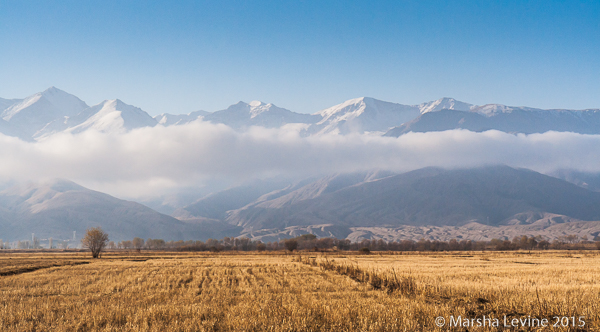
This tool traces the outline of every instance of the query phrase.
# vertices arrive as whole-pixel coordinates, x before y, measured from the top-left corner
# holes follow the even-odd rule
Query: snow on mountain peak
[[[316,113],[322,117],[315,125],[313,131],[320,134],[331,133],[345,134],[354,132],[359,133],[368,132],[374,134],[378,133],[416,118],[419,114],[418,107],[387,102],[368,97],[362,97],[348,100],[342,103]]]
[[[83,112],[87,118],[86,120],[66,130],[69,132],[76,133],[89,129],[93,129],[105,132],[125,132],[124,121],[122,117],[122,112],[118,108],[118,102],[117,98],[112,100],[106,100],[97,105],[91,107]]]
[[[44,130],[51,123],[64,122],[65,118],[76,115],[88,107],[88,105],[77,97],[54,87],[51,87],[46,90],[30,96],[22,100],[17,100],[11,105],[2,111],[0,117],[9,123],[13,131],[18,132],[18,136],[25,140],[29,140],[35,137],[37,133]]]
[[[258,107],[262,105],[264,105],[264,103],[260,101],[254,100],[256,101],[252,101],[249,103],[247,104],[250,105],[252,107]]]
[[[106,106],[104,107],[108,107],[121,111],[131,111],[136,112],[141,109],[125,103],[119,99],[112,99],[108,100],[105,100],[102,104]]]
[[[255,118],[257,116],[262,113],[270,110],[273,105],[271,103],[267,104],[264,103],[259,101],[253,101],[248,104],[250,107],[250,112],[251,118]]]
[[[512,112],[515,108],[504,105],[498,104],[485,104],[487,105],[480,106],[473,109],[473,111],[477,112],[478,113],[489,117],[499,113],[508,113]]]
[[[52,86],[42,92],[40,93],[45,95],[48,94],[52,94],[61,93],[68,94],[64,91],[59,89],[54,86]]]
[[[158,124],[165,126],[176,125],[180,125],[188,123],[196,120],[203,117],[209,113],[205,111],[200,110],[196,111],[186,114],[179,114],[177,115],[166,113],[161,114],[154,117]]]
[[[435,112],[447,109],[461,112],[476,113],[490,118],[502,114],[513,113],[517,116],[528,110],[543,116],[550,114],[567,117],[572,113],[581,121],[591,122],[583,118],[580,114],[593,114],[566,110],[542,110],[525,107],[513,107],[497,104],[478,106],[466,103],[448,97],[416,105],[405,105],[383,101],[368,97],[354,98],[312,114],[297,113],[266,103],[256,100],[247,103],[241,101],[225,109],[211,113],[198,111],[187,114],[174,115],[165,113],[153,118],[139,108],[129,105],[118,99],[106,100],[97,105],[89,107],[77,97],[55,87],[51,87],[40,92],[23,99],[0,99],[0,132],[6,135],[19,137],[25,140],[39,140],[62,131],[76,133],[91,129],[106,132],[125,132],[135,128],[152,127],[158,124],[165,126],[187,123],[201,118],[205,121],[225,124],[237,130],[255,126],[262,126],[268,128],[302,128],[302,135],[366,133],[376,135],[415,120],[425,113]],[[575,125],[559,127],[575,130]],[[448,112],[460,118],[462,114],[455,112]]]
[[[65,131],[76,133],[84,131],[88,129],[94,129],[103,132],[124,132],[131,129],[150,126],[151,127],[156,125],[157,121],[141,109],[127,104],[118,99],[111,99],[102,102],[85,110],[78,115],[82,119],[74,120],[80,122],[75,125],[70,127]]]
[[[88,105],[77,97],[53,86],[40,93],[43,97],[47,99],[50,103],[57,107],[65,109],[69,113],[73,115],[77,113],[83,109],[88,107]]]
[[[52,108],[51,113],[58,113],[58,116],[69,116],[77,114],[82,110],[88,107],[87,104],[75,96],[54,87],[50,87],[44,91],[40,92],[28,97],[6,109],[2,114],[2,118],[8,121],[16,115],[24,111],[28,111],[37,117],[39,112],[49,113],[48,107]],[[37,107],[33,107],[37,104],[42,104]]]
[[[439,111],[443,109],[448,109],[462,111],[468,111],[477,106],[459,101],[458,101],[453,98],[444,97],[434,101],[423,103],[418,106],[421,114],[432,112]]]
[[[320,115],[324,118],[318,124],[322,123],[338,113],[345,113],[344,117],[353,116],[351,115],[357,116],[364,111],[365,105],[364,101],[366,97],[361,97],[359,98],[351,99],[346,101],[342,103],[320,111],[316,112],[315,115]]]

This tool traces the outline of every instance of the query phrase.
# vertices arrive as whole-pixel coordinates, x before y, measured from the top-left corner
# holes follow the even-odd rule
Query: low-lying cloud
[[[228,179],[238,181],[258,177],[281,175],[304,176],[375,169],[406,171],[428,166],[451,167],[472,167],[489,164],[503,164],[546,172],[558,169],[571,169],[594,172],[600,172],[600,135],[588,135],[560,132],[549,132],[541,134],[515,135],[497,131],[478,133],[462,130],[422,133],[410,133],[397,138],[362,135],[334,135],[303,137],[294,131],[253,127],[244,132],[237,132],[227,126],[198,121],[186,125],[137,129],[123,134],[105,133],[90,131],[75,135],[60,133],[38,142],[26,142],[0,134],[0,178],[4,180],[12,179],[22,181],[63,178],[86,184],[93,184],[98,188],[111,188],[109,193],[122,196],[156,195],[169,188],[200,186],[215,179]]]

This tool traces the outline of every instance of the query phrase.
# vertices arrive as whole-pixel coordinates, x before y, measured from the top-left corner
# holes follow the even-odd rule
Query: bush
[[[360,253],[365,254],[370,254],[370,249],[366,247],[362,247],[359,251]]]

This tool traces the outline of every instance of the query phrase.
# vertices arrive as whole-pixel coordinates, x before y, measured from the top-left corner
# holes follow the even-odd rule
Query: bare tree
[[[133,247],[132,242],[133,241],[122,241],[118,243],[120,244],[119,245],[120,249],[131,249]]]
[[[139,252],[141,251],[141,249],[144,245],[144,239],[137,237],[135,237],[132,242],[134,248]]]
[[[164,248],[165,244],[165,241],[162,239],[147,239],[145,243],[147,248],[150,249],[160,249]]]
[[[101,252],[106,246],[109,240],[108,234],[103,231],[100,227],[93,227],[95,228],[90,228],[86,230],[86,234],[81,241],[84,248],[87,248],[91,250],[93,258],[99,258]]]

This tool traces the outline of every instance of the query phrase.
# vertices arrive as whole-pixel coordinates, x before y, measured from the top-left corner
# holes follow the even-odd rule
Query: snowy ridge
[[[317,117],[307,114],[296,113],[286,109],[278,107],[270,103],[265,103],[258,101],[254,101],[247,103],[241,101],[223,110],[204,115],[203,120],[215,123],[221,123],[229,126],[235,129],[241,129],[253,126],[260,126],[268,128],[279,128],[285,125],[299,123],[303,124],[316,122]]]
[[[174,114],[164,113],[154,117],[158,124],[165,126],[176,125],[180,125],[188,123],[202,118],[209,113],[205,111],[196,111],[186,114],[182,114],[176,115]]]
[[[6,99],[0,98],[0,115],[6,109],[11,106],[22,101],[22,99]]]
[[[105,101],[82,112],[85,115],[90,115],[83,122],[69,127],[65,132],[76,133],[91,129],[103,132],[124,132],[132,129],[144,127],[151,127],[157,124],[156,120],[140,109],[134,106],[128,105],[117,99]]]
[[[42,98],[42,94],[38,93],[10,106],[2,112],[2,119],[6,121],[10,121],[12,117],[20,112],[36,103]]]
[[[421,114],[430,112],[434,112],[439,111],[443,109],[448,109],[462,111],[469,111],[478,106],[458,101],[452,98],[442,98],[431,102],[423,103],[418,106]]]
[[[384,132],[395,126],[398,126],[414,119],[424,113],[438,111],[444,109],[454,109],[468,111],[474,106],[451,98],[444,98],[434,101],[417,105],[405,105],[381,101],[376,99],[365,97],[362,98],[352,99],[338,105],[320,111],[314,114],[321,116],[322,118],[312,130],[318,134],[331,133],[345,134],[353,132]]]
[[[78,113],[88,106],[78,98],[54,87],[51,87],[43,92],[37,93],[13,104],[9,107],[3,110],[1,115],[3,120],[10,121],[19,114],[28,113],[35,115],[42,115],[40,113],[49,113],[49,111],[55,114],[51,115],[71,116]]]
[[[250,107],[250,114],[251,118],[254,118],[260,114],[264,112],[268,112],[273,105],[271,103],[267,104],[264,103],[260,101],[252,101],[248,104]]]
[[[323,124],[328,120],[337,115],[337,118],[345,120],[351,118],[355,117],[363,113],[366,106],[364,101],[365,97],[360,97],[362,98],[351,99],[342,103],[315,113],[316,115],[320,115],[323,119],[316,124]]]
[[[13,104],[2,111],[0,117],[9,123],[12,128],[13,132],[17,132],[21,139],[31,140],[39,130],[47,126],[50,122],[77,114],[89,106],[78,98],[59,89],[52,87],[43,92],[37,93]]]
[[[107,100],[97,105],[90,107],[78,98],[52,86],[46,90],[23,99],[0,99],[0,133],[29,141],[43,139],[58,132],[79,133],[89,130],[122,133],[132,129],[144,127],[181,125],[198,120],[227,125],[236,130],[245,130],[252,126],[258,126],[296,132],[303,136],[360,134],[397,136],[412,131],[426,132],[461,128],[474,131],[482,131],[493,129],[509,132],[531,133],[551,130],[593,134],[600,134],[600,110],[594,109],[577,111],[556,109],[547,110],[525,107],[515,107],[498,104],[474,105],[451,98],[444,98],[416,105],[409,105],[387,102],[367,97],[355,98],[312,114],[298,113],[261,101],[239,102],[223,110],[213,112],[197,111],[186,114],[174,114],[164,113],[153,118],[141,109],[124,103],[117,99]]]

